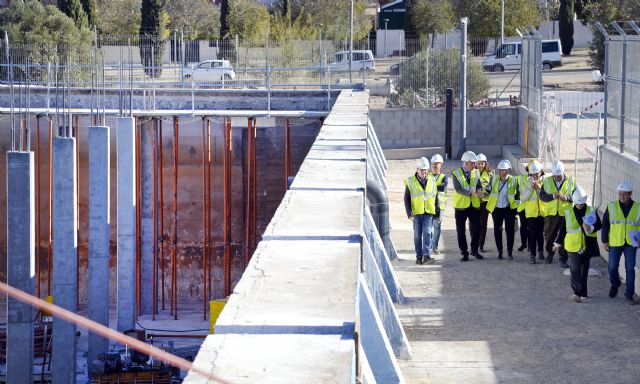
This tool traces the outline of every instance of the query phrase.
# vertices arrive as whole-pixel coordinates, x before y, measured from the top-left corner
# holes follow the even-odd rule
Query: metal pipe
[[[48,168],[48,228],[47,263],[47,296],[51,296],[52,259],[52,182],[52,156],[53,134],[53,120],[49,119],[49,139]]]
[[[161,267],[161,286],[162,308],[164,311],[165,307],[165,269],[164,246],[164,223],[163,212],[164,208],[163,185],[163,121],[161,118],[159,121],[158,133],[159,151],[159,203],[160,225],[160,242],[159,255]]]
[[[152,260],[152,290],[152,321],[155,320],[155,316],[157,309],[156,303],[157,299],[157,233],[158,229],[157,216],[157,143],[157,128],[156,119],[152,118],[153,139],[152,142],[152,153],[153,157],[152,164],[153,171],[152,172],[152,198],[153,202],[152,209],[153,233]]]
[[[35,163],[36,190],[35,193],[36,198],[35,200],[36,212],[35,235],[35,261],[36,291],[36,297],[41,298],[40,265],[40,218],[41,220],[40,211],[40,139],[40,121],[41,115],[36,115],[36,140]]]
[[[252,249],[255,250],[256,244],[256,229],[257,207],[257,133],[256,128],[257,120],[254,116],[253,123],[253,136],[252,140],[253,150],[253,157],[252,155],[253,163],[252,167],[253,173],[253,208],[252,231]]]
[[[285,191],[288,190],[289,182],[288,180],[290,175],[290,146],[289,123],[289,118],[286,116],[285,121],[284,149],[285,155]]]
[[[176,321],[178,319],[177,310],[177,254],[177,230],[178,224],[177,201],[178,160],[178,150],[179,128],[179,119],[176,115],[174,118],[174,138],[173,142],[174,146],[174,168],[173,193],[174,197],[173,202],[173,212],[174,220],[173,231],[172,254],[172,312]]]
[[[202,199],[202,245],[203,280],[203,320],[206,320],[207,316],[207,241],[207,182],[206,177],[207,152],[206,139],[207,135],[206,130],[206,120],[203,116],[202,121]]]
[[[253,152],[252,145],[252,118],[248,118],[247,137],[247,196],[246,200],[245,223],[245,242],[244,246],[245,254],[245,269],[249,262],[250,246],[250,233],[251,229],[250,225],[251,221],[251,199],[252,195],[251,190],[252,166],[252,156]]]

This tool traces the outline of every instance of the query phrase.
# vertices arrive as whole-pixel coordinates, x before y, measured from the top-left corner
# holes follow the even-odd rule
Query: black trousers
[[[587,286],[588,273],[590,266],[590,256],[585,254],[581,254],[570,252],[568,252],[568,262],[571,274],[571,286],[574,294],[583,297],[588,297]]]
[[[477,253],[479,244],[479,231],[480,227],[479,218],[479,209],[478,209],[471,206],[465,209],[455,209],[455,215],[458,246],[463,256],[469,256],[466,234],[466,227],[465,225],[468,218],[471,228],[471,253]]]
[[[484,248],[486,237],[488,222],[489,211],[486,208],[488,202],[482,201],[479,210],[479,247]],[[470,220],[469,227],[470,233],[473,233],[473,224]]]
[[[564,216],[554,215],[556,216],[548,216],[544,218],[544,227],[545,249],[547,253],[549,261],[551,261],[555,252],[552,250],[554,241],[555,241],[561,228],[565,225],[565,220]],[[568,256],[566,252],[562,246],[558,251],[560,262],[567,262]]]
[[[512,209],[508,207],[504,208],[498,208],[496,207],[492,213],[492,218],[494,225],[494,236],[497,249],[499,254],[502,255],[503,251],[503,243],[502,239],[503,223],[506,234],[508,255],[512,255],[513,251],[515,231],[515,224],[516,210]]]
[[[532,256],[536,257],[536,250],[543,253],[544,233],[544,218],[539,216],[537,217],[527,218],[528,232],[529,232],[528,241],[529,248]]]
[[[527,245],[528,247],[528,235],[529,235],[527,219],[524,210],[520,212],[518,212],[518,214],[520,225],[520,232],[519,230],[522,245]]]

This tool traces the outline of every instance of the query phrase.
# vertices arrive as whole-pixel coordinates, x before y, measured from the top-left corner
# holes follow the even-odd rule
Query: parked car
[[[483,70],[493,72],[501,72],[505,70],[520,70],[522,58],[522,42],[505,42],[497,49],[495,55],[486,56],[483,62]],[[555,40],[542,40],[542,66],[545,71],[562,65],[561,42],[557,39]]]
[[[375,62],[373,54],[371,50],[352,50],[352,70],[356,70],[356,71],[364,69],[370,71],[375,70]],[[328,64],[328,68],[332,71],[349,71],[349,51],[339,51],[334,54],[334,61]]]
[[[234,69],[228,60],[208,60],[201,62],[195,66],[184,70],[184,80],[201,81],[205,81],[203,82],[211,81],[234,80],[236,76]]]
[[[411,61],[415,59],[416,55],[413,55],[408,58],[402,61],[397,63],[390,66],[389,70],[389,74],[393,76],[397,76],[401,74],[402,71],[404,71],[406,66],[410,64]]]

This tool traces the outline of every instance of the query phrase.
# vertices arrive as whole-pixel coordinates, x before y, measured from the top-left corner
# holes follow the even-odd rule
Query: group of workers
[[[513,260],[516,225],[516,217],[519,217],[521,246],[516,250],[529,252],[529,264],[536,264],[538,260],[551,264],[557,252],[560,267],[571,269],[572,300],[579,304],[588,297],[587,282],[591,257],[600,255],[596,232],[601,231],[602,244],[609,254],[608,269],[611,285],[609,296],[615,298],[621,283],[618,271],[621,255],[625,256],[626,281],[625,298],[629,304],[635,304],[634,291],[636,256],[640,243],[640,203],[632,201],[632,188],[629,181],[621,181],[617,187],[618,199],[609,203],[601,220],[595,208],[586,204],[588,196],[585,190],[577,185],[574,177],[565,175],[564,163],[556,161],[552,164],[550,176],[545,176],[542,166],[537,160],[531,160],[526,167],[526,175],[511,176],[512,166],[508,160],[499,161],[495,174],[490,168],[485,155],[467,151],[461,157],[462,165],[451,172],[453,184],[453,198],[458,246],[462,255],[461,262],[468,262],[470,255],[482,261],[489,213],[493,219],[497,259],[504,260],[503,233],[506,232],[506,259]],[[437,153],[431,159],[431,165],[425,157],[418,159],[416,173],[405,180],[404,204],[408,218],[413,222],[414,242],[417,264],[435,264],[432,255],[438,255],[442,218],[446,207],[449,177],[442,172],[443,157]],[[468,221],[471,242],[467,242],[466,225]]]

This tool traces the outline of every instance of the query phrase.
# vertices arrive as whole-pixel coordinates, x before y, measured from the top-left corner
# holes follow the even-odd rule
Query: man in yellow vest
[[[572,208],[571,197],[575,189],[575,181],[573,177],[565,177],[565,165],[560,161],[556,161],[551,165],[552,177],[544,177],[543,186],[540,192],[541,206],[542,210],[540,215],[544,217],[544,233],[546,256],[546,263],[551,264],[555,253],[553,249],[554,242],[561,228],[565,226],[565,212]],[[567,260],[569,256],[561,246],[558,251],[559,255],[560,266],[564,268],[568,268]],[[540,259],[545,259],[541,252]]]
[[[506,230],[507,246],[507,253],[509,260],[513,260],[513,251],[515,231],[515,221],[517,204],[515,199],[517,188],[515,178],[508,174],[512,164],[507,160],[501,160],[497,168],[499,174],[492,177],[490,184],[490,194],[488,198],[486,209],[491,212],[494,225],[494,237],[498,252],[498,259],[503,259],[503,244],[502,240],[503,222]]]
[[[625,297],[629,304],[636,304],[634,297],[634,291],[636,256],[638,248],[637,239],[631,236],[637,236],[637,232],[640,228],[640,203],[632,201],[632,184],[626,180],[619,183],[617,187],[618,199],[609,203],[603,217],[602,228],[602,240],[605,250],[609,252],[608,269],[611,285],[609,296],[612,298],[616,297],[621,283],[618,270],[621,254],[625,255],[626,284]]]
[[[455,211],[456,228],[458,244],[462,257],[460,261],[465,262],[469,260],[469,255],[465,224],[468,219],[471,224],[471,255],[480,260],[484,258],[478,253],[479,241],[479,228],[480,230],[479,215],[480,201],[484,196],[481,185],[479,172],[474,167],[476,159],[475,152],[468,151],[463,154],[461,158],[463,165],[453,171],[452,178],[454,187],[453,200],[453,204]]]
[[[405,191],[404,200],[406,212],[409,219],[413,221],[414,239],[414,243],[416,255],[416,264],[434,264],[435,260],[430,257],[430,253],[432,236],[432,224],[433,218],[436,212],[436,201],[437,191],[435,181],[433,177],[429,176],[429,161],[424,157],[417,160],[417,170],[415,174],[405,180]]]
[[[431,159],[431,170],[430,174],[435,180],[437,190],[436,213],[433,219],[433,231],[431,253],[436,255],[440,254],[438,247],[441,234],[441,224],[446,206],[448,179],[447,175],[441,171],[443,160],[442,156],[439,154],[434,154]]]
[[[542,185],[542,177],[543,173],[541,164],[536,160],[529,165],[529,177],[526,182],[521,197],[521,204],[524,208],[529,233],[528,244],[530,252],[530,264],[536,264],[536,250],[542,253],[543,241],[543,233],[544,221],[541,215],[540,192]]]
[[[581,187],[576,187],[572,195],[573,207],[565,210],[565,226],[561,227],[552,248],[559,249],[562,245],[568,254],[568,259],[571,275],[571,285],[573,292],[572,300],[577,303],[581,303],[588,297],[587,284],[588,275],[591,257],[600,255],[597,239],[597,233],[602,227],[601,221],[595,208],[586,205],[587,195],[586,191]]]
[[[476,156],[476,168],[480,175],[480,182],[484,191],[488,192],[490,189],[490,183],[494,174],[489,165],[486,155],[481,153]],[[479,251],[484,253],[485,251],[484,246],[486,238],[489,211],[486,208],[488,197],[486,196],[481,199],[481,204],[479,212],[480,213],[479,220],[480,224],[479,235]]]

